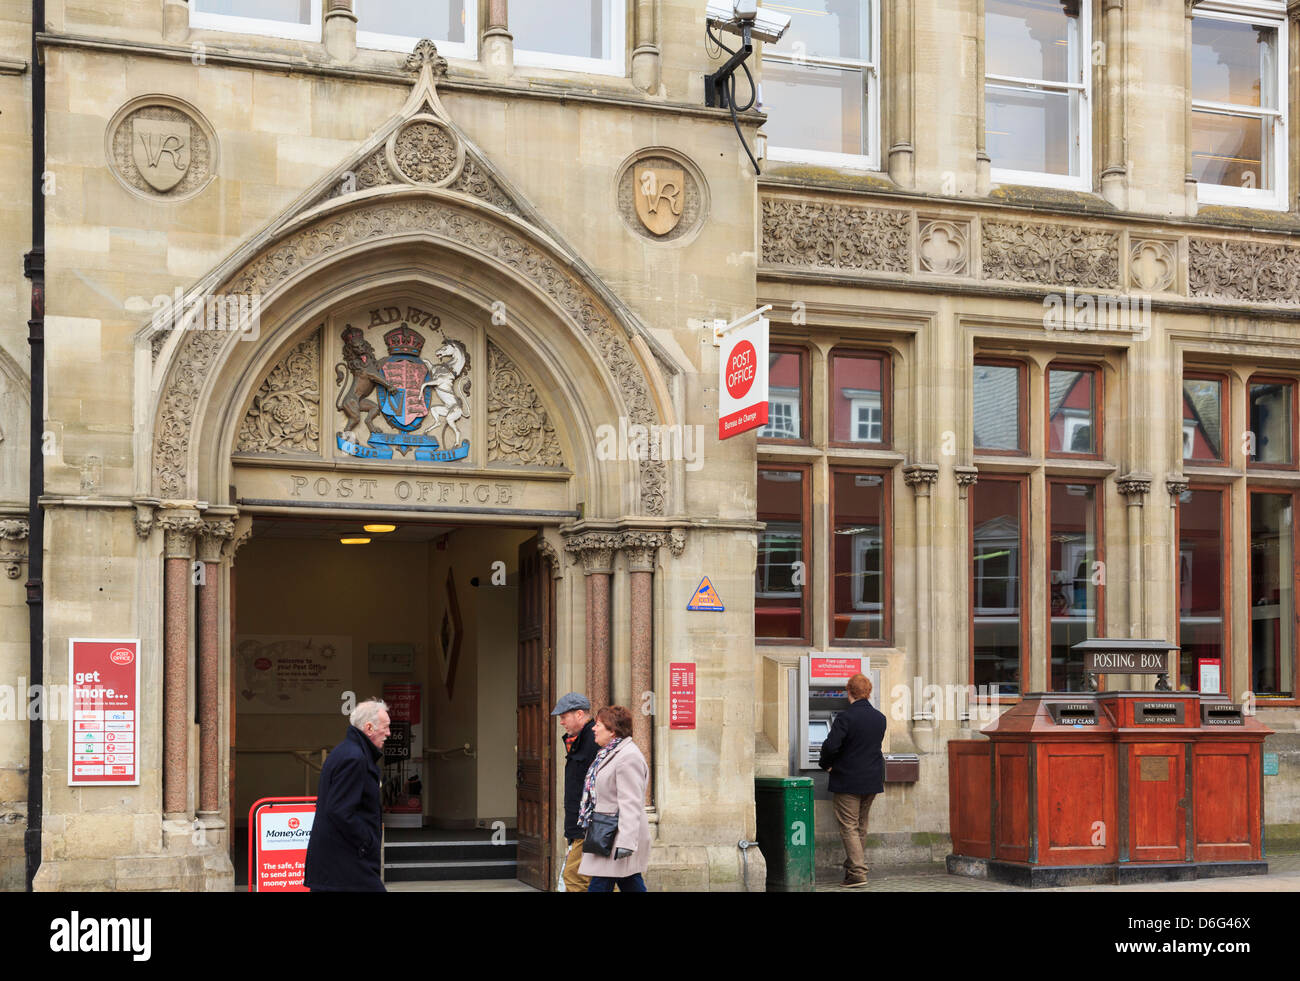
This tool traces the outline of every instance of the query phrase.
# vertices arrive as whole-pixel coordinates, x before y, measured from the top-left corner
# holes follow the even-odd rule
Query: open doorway
[[[385,878],[391,882],[518,878],[538,888],[548,888],[550,861],[549,749],[553,591],[539,554],[535,528],[424,522],[369,522],[276,515],[255,517],[252,539],[241,550],[233,577],[231,691],[231,783],[236,877],[246,877],[247,813],[253,802],[267,796],[315,795],[324,754],[342,739],[347,725],[345,709],[370,696],[389,701],[394,731],[384,750]]]

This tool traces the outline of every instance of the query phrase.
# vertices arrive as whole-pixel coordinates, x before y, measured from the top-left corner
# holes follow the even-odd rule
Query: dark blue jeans
[[[625,877],[607,877],[595,876],[591,877],[588,892],[613,892],[616,884],[621,892],[626,893],[647,891],[645,884],[640,873]]]

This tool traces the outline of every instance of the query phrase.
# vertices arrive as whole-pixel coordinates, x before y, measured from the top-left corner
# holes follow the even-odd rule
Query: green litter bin
[[[767,890],[782,892],[810,892],[814,890],[815,878],[813,810],[813,780],[809,777],[758,777],[755,781],[756,818],[758,843],[767,865]]]

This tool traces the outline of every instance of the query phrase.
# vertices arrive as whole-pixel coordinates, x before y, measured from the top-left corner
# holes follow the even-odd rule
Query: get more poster
[[[69,786],[139,785],[139,640],[76,639],[69,640],[70,703],[71,721],[69,736]]]

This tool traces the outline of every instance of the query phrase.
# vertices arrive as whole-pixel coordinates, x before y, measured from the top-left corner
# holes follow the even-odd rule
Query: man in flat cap
[[[590,878],[578,873],[585,830],[577,822],[585,777],[598,749],[594,736],[590,701],[581,693],[571,692],[560,697],[551,715],[558,717],[563,729],[563,739],[566,746],[566,756],[564,780],[565,794],[564,798],[566,853],[562,877],[565,892],[587,892]]]

